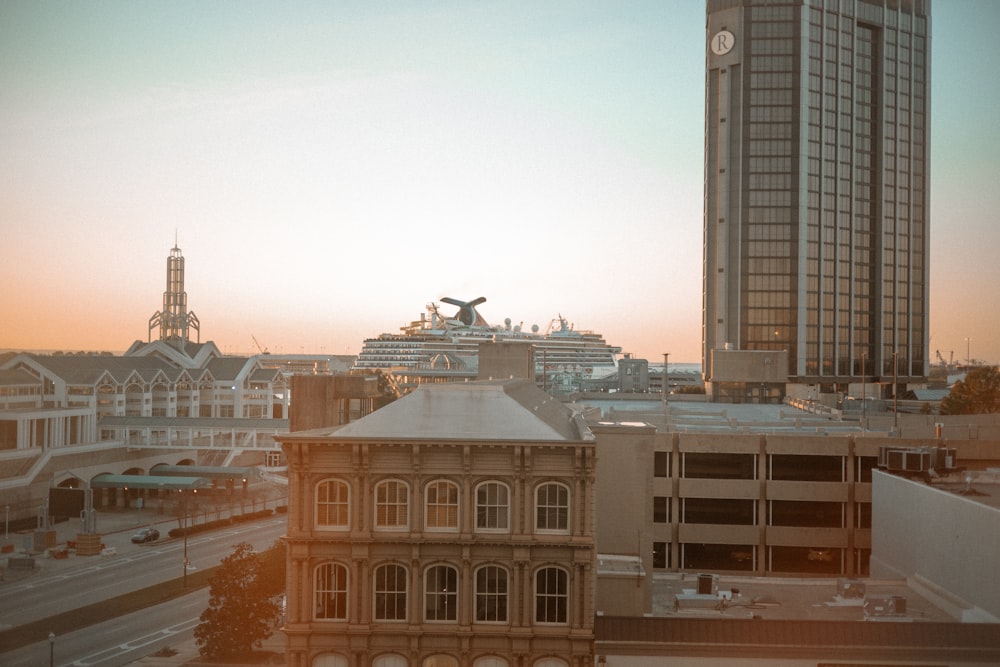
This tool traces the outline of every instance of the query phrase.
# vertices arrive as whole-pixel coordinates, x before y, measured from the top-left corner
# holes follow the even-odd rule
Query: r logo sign
[[[716,55],[725,55],[731,51],[735,44],[735,36],[727,30],[722,30],[714,35],[711,39],[710,45],[712,52]]]

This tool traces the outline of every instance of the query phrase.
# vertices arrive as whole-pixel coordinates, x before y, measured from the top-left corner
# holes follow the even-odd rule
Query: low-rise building
[[[287,660],[289,667],[335,666],[506,667],[581,667],[592,665],[595,581],[595,443],[581,416],[525,379],[425,385],[365,418],[338,428],[324,428],[278,436],[288,461],[290,497],[288,517]]]

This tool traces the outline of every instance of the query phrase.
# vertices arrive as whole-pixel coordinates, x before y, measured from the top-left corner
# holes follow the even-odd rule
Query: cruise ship
[[[366,340],[351,370],[362,372],[380,371],[391,377],[400,393],[406,393],[420,384],[476,379],[478,372],[478,349],[481,342],[526,341],[535,346],[536,382],[548,391],[561,394],[602,385],[602,380],[616,379],[621,348],[608,344],[600,334],[590,331],[576,330],[560,313],[544,331],[536,324],[527,330],[508,319],[500,326],[491,325],[476,308],[487,300],[483,296],[468,302],[444,296],[440,302],[459,308],[452,316],[443,315],[437,303],[429,303],[419,319],[401,328],[401,334],[386,333]]]

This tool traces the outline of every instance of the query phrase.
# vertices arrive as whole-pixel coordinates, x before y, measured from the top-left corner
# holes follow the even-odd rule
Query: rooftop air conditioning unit
[[[903,596],[889,596],[885,597],[874,597],[865,599],[864,612],[866,618],[879,618],[904,616],[906,613],[906,598]]]
[[[856,579],[839,578],[838,581],[838,596],[844,599],[864,599],[866,592],[866,586],[863,581]]]
[[[697,587],[697,593],[701,595],[718,595],[718,575],[710,574],[699,574],[697,577],[698,586]]]

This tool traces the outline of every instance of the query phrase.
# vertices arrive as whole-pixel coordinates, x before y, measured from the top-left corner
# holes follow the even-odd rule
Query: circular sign
[[[715,34],[711,39],[710,46],[713,53],[720,56],[729,53],[735,45],[735,36],[729,30],[722,30]]]

